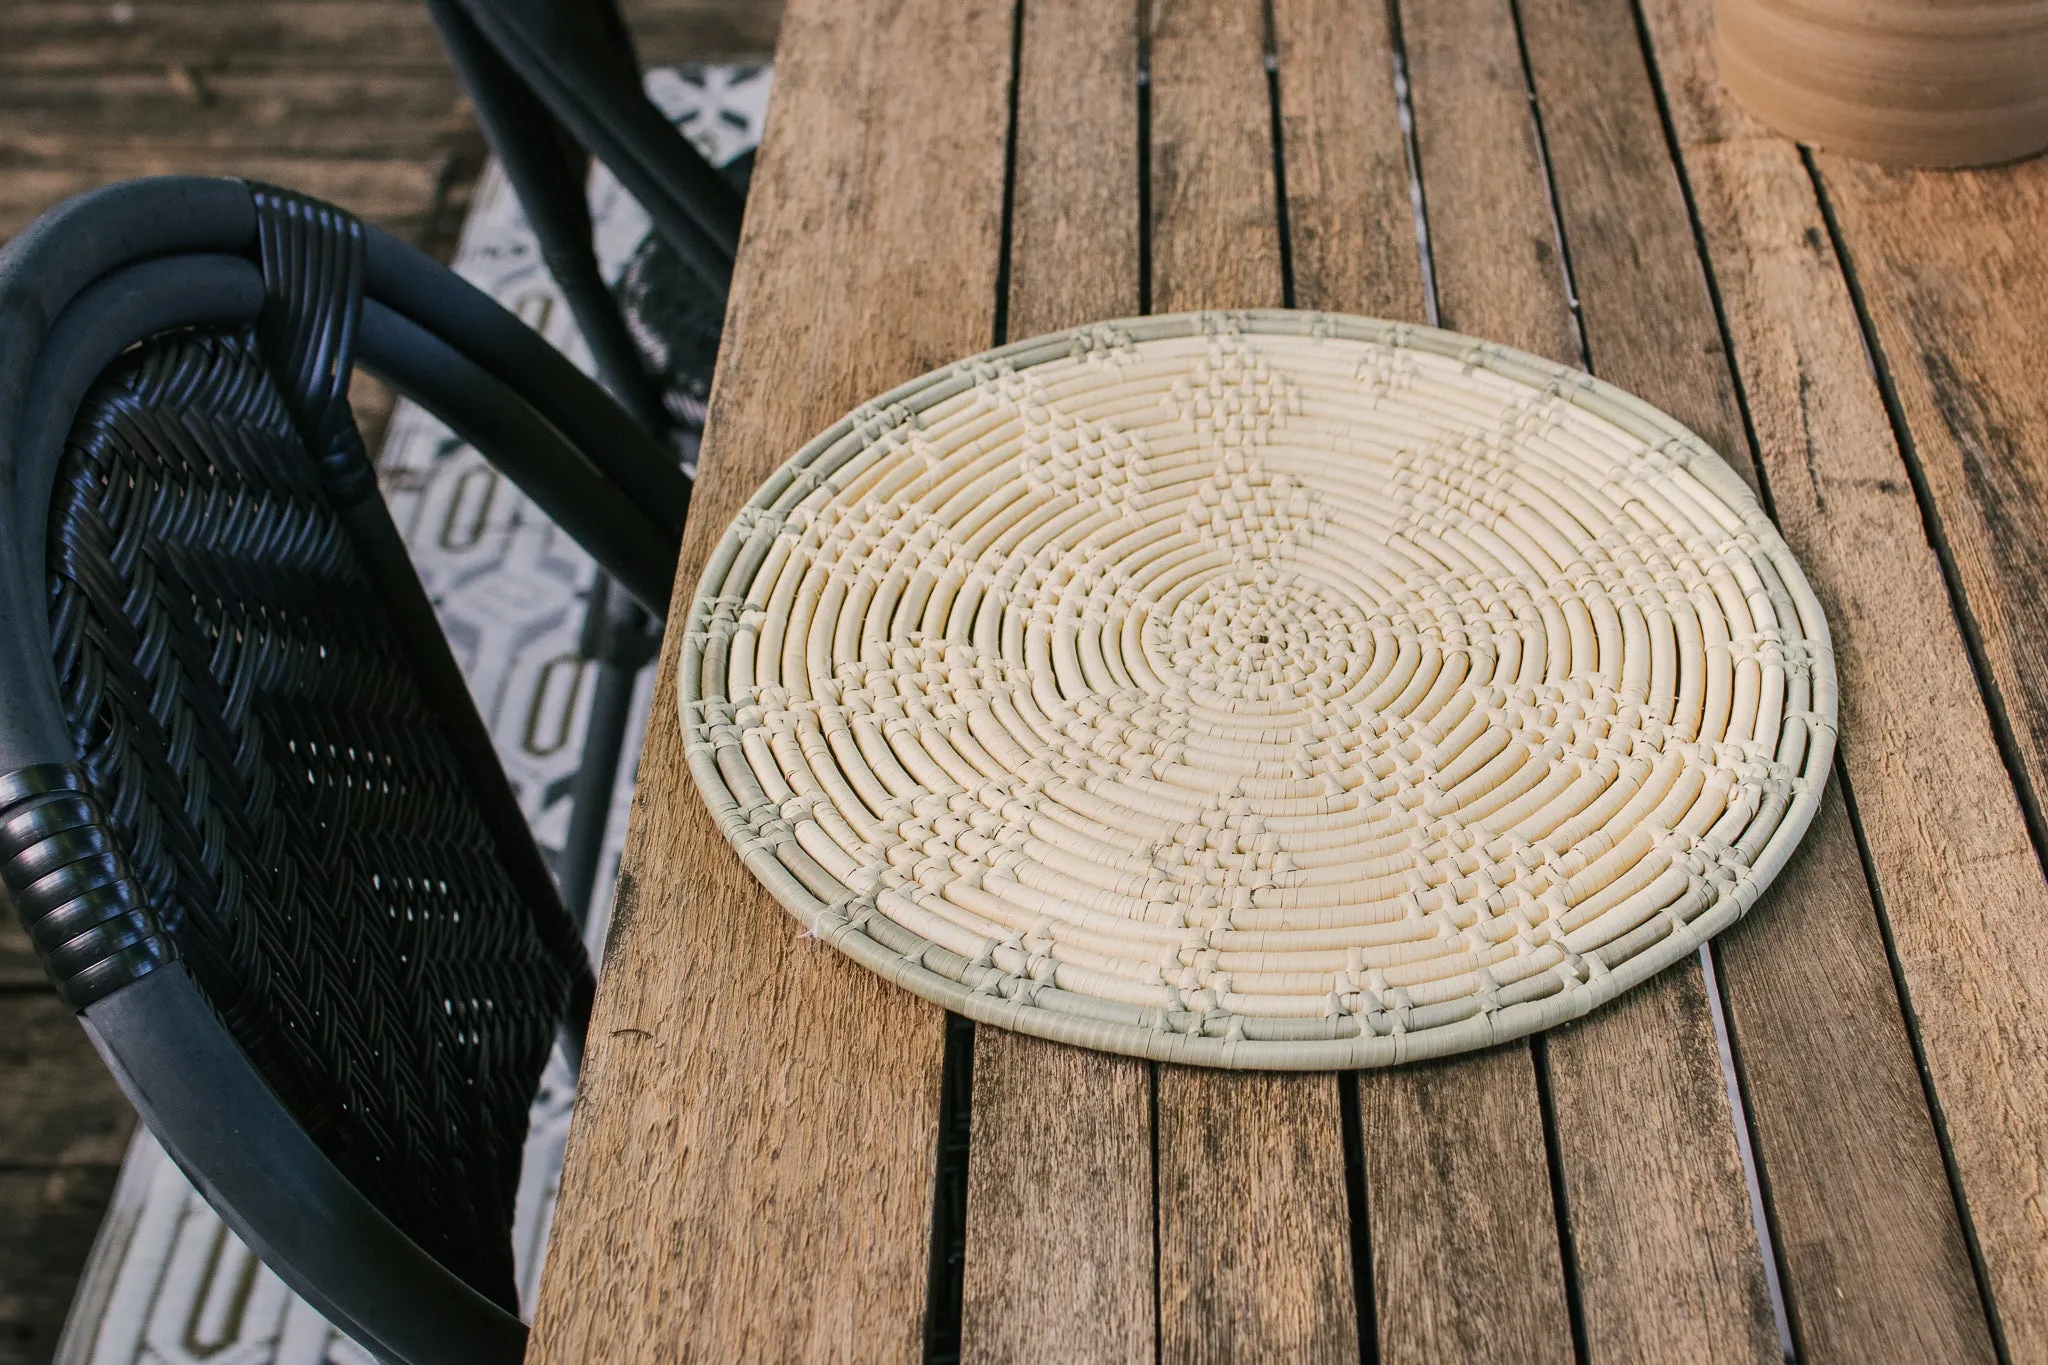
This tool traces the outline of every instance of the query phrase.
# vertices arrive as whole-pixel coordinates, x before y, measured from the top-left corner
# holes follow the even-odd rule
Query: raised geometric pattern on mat
[[[1647,405],[1587,375],[1465,336],[1356,318],[1255,311],[1134,319],[1018,343],[914,380],[828,429],[763,486],[713,555],[686,626],[679,694],[693,772],[724,833],[809,931],[912,990],[980,1021],[1106,1050],[1214,1066],[1317,1069],[1390,1064],[1488,1045],[1577,1016],[1688,953],[1743,913],[1781,867],[1815,810],[1833,749],[1837,696],[1826,622],[1799,566],[1740,478],[1694,435]]]
[[[543,852],[552,860],[562,847],[592,688],[577,645],[593,563],[511,484],[435,418],[403,401],[394,413],[379,462],[380,482]],[[228,1231],[145,1130],[138,1130],[56,1357],[64,1365],[372,1365],[371,1358],[296,1297]],[[526,321],[588,371],[592,364],[503,175],[493,161],[479,181],[452,268]],[[705,66],[649,71],[648,94],[715,164],[724,164],[757,146],[772,81],[766,66]],[[520,1293],[529,1307],[537,1288],[574,1093],[572,1075],[557,1056],[546,1069],[531,1114],[513,1237]],[[644,212],[600,166],[591,175],[590,197],[600,269],[616,285],[650,231]],[[587,938],[594,953],[601,948],[610,910],[607,893],[621,849],[653,677],[651,668],[639,679]]]

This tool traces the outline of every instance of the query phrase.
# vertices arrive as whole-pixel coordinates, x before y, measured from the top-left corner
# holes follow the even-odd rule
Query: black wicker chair
[[[580,541],[650,611],[668,599],[688,486],[661,446],[532,331],[428,258],[325,204],[243,181],[176,178],[110,186],[51,211],[0,252],[0,881],[54,982],[163,1146],[238,1234],[298,1293],[381,1358],[405,1362],[514,1361],[522,1351],[509,1232],[529,1102],[557,1035],[579,1054],[592,972],[378,491],[345,395],[356,359],[449,421]]]
[[[722,324],[751,157],[723,170],[713,168],[646,98],[629,31],[612,0],[425,0],[489,139],[533,228],[544,260],[589,346],[601,381],[638,421],[670,442],[685,468],[692,465]],[[582,652],[596,662],[596,682],[561,862],[563,897],[580,922],[590,903],[636,676],[659,646],[655,624],[600,579],[590,596]],[[631,264],[616,296],[604,283],[594,251],[584,175],[594,154],[649,213],[655,229]]]

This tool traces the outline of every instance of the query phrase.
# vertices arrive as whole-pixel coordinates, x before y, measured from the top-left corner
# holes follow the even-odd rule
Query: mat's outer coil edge
[[[1816,813],[1833,757],[1838,719],[1837,685],[1825,613],[1799,565],[1743,480],[1696,434],[1636,397],[1587,374],[1508,347],[1429,327],[1342,315],[1282,310],[1240,310],[1151,316],[1089,325],[996,348],[919,377],[857,408],[818,436],[770,477],[730,526],[704,568],[685,625],[678,667],[678,703],[692,775],[720,830],[750,870],[810,934],[906,990],[974,1020],[1050,1040],[1159,1061],[1224,1068],[1313,1071],[1376,1067],[1440,1057],[1516,1039],[1577,1018],[1682,959],[1742,916],[1781,871]],[[702,687],[712,618],[736,599],[723,592],[739,567],[749,579],[761,560],[743,566],[749,548],[772,541],[776,505],[800,482],[813,489],[824,476],[812,467],[845,443],[847,459],[868,443],[847,441],[861,431],[877,435],[975,385],[993,369],[1018,370],[1108,346],[1164,339],[1246,334],[1340,338],[1436,354],[1532,387],[1547,386],[1672,460],[1741,519],[1790,596],[1810,659],[1812,696],[1803,719],[1788,711],[1780,724],[1803,726],[1803,760],[1788,803],[1743,879],[1702,913],[1679,923],[1663,911],[1565,967],[1542,972],[1548,992],[1486,1009],[1473,997],[1381,1013],[1385,1033],[1356,1013],[1320,1018],[1272,1018],[1212,1010],[1200,1015],[1147,1008],[1064,991],[983,967],[903,926],[842,886],[832,900],[821,897],[760,842],[719,768],[706,705],[733,707],[723,693],[707,698]],[[1020,990],[1014,999],[993,991],[999,980]]]

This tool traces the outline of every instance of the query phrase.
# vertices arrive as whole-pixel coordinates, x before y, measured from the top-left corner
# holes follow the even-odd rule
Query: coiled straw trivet
[[[1078,1044],[1166,1060],[1233,1067],[1328,1068],[1395,1063],[1486,1045],[1578,1016],[1681,957],[1741,915],[1782,866],[1816,809],[1833,749],[1837,696],[1826,623],[1800,568],[1741,480],[1693,434],[1627,393],[1531,356],[1435,329],[1296,311],[1140,318],[1017,343],[914,380],[828,429],[775,475],[735,521],[704,572],[681,651],[680,698],[692,772],[724,832],[755,873],[813,934],[906,988],[981,1021]]]

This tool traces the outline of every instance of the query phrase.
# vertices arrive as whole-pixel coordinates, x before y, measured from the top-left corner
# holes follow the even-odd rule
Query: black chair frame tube
[[[373,300],[365,300],[359,346],[361,363],[433,412],[474,447],[493,452],[493,463],[538,503],[571,536],[594,551],[605,568],[652,612],[666,612],[677,552],[676,542],[586,462],[580,453],[500,380],[427,330]]]
[[[183,963],[172,963],[89,1006],[81,1018],[97,1050],[166,1151],[240,1238],[329,1321],[384,1359],[415,1365],[515,1365],[523,1356],[528,1331],[521,1322],[448,1271],[371,1205],[306,1135],[215,1016]],[[293,1216],[252,1223],[237,1211],[254,1208],[292,1210]],[[373,1318],[352,1312],[349,1304],[376,1301]],[[361,1273],[365,1263],[381,1268],[372,1280]]]
[[[651,432],[665,433],[673,424],[598,267],[585,188],[588,156],[455,0],[426,1],[477,112],[478,117],[534,232],[544,260],[592,354],[600,380],[638,421]],[[585,620],[585,655],[594,661],[595,686],[570,803],[570,818],[557,866],[564,902],[580,928],[588,922],[634,690],[644,650],[618,648],[649,638],[647,611],[616,611],[609,582],[602,574],[591,585]],[[630,56],[630,39],[618,23],[618,37]],[[725,282],[722,274],[713,292],[723,299]],[[651,609],[657,623],[666,604]]]
[[[689,484],[672,455],[653,435],[611,404],[601,410],[576,398],[589,381],[557,349],[481,293],[413,247],[372,229],[366,240],[366,295],[428,329],[488,371],[523,375],[523,397],[637,503],[646,515],[679,537],[689,499]]]
[[[479,31],[455,0],[427,0],[427,5],[476,108],[478,117],[539,242],[544,264],[561,289],[578,328],[592,352],[601,384],[649,431],[660,433],[667,423],[655,381],[648,373],[598,268],[584,184],[588,158]]]
[[[644,95],[629,51],[609,51],[575,26],[577,20],[550,0],[460,0],[465,10],[509,65],[539,95],[582,144],[609,167],[721,303],[726,298],[744,209],[739,196],[669,123]]]
[[[13,434],[21,417],[30,359],[40,351],[47,329],[81,289],[121,266],[156,256],[196,253],[251,254],[257,219],[245,182],[211,177],[163,177],[114,185],[79,196],[31,225],[12,245],[11,258],[36,261],[36,270],[0,272],[0,308],[11,324],[0,336],[0,375],[21,377],[11,390],[0,380],[0,445]],[[488,371],[522,375],[522,397],[659,525],[680,537],[690,485],[660,441],[623,412],[579,398],[587,379],[561,353],[486,296],[415,248],[372,227],[365,232],[365,295],[421,325]],[[0,478],[13,477],[0,463]]]

